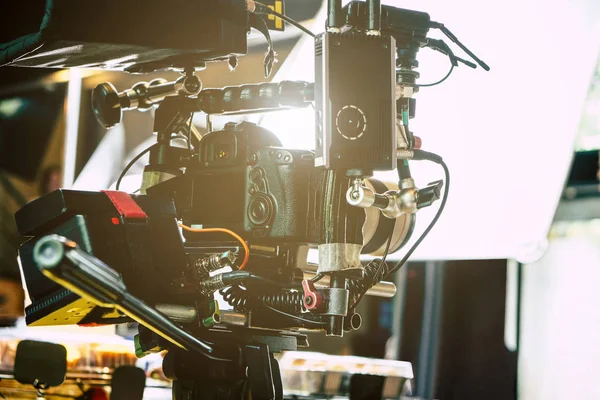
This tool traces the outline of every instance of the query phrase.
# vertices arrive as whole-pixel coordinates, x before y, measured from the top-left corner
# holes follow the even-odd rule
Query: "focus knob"
[[[119,99],[118,93],[115,87],[109,83],[102,83],[94,88],[92,92],[92,108],[98,122],[107,129],[112,127],[121,122],[122,116],[122,108]]]

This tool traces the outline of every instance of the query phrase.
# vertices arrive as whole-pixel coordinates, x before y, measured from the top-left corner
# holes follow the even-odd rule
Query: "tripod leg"
[[[275,392],[275,400],[283,400],[283,387],[281,373],[278,362],[272,354],[271,357],[272,374]]]
[[[253,400],[275,400],[275,386],[273,380],[272,356],[269,351],[269,347],[265,344],[261,343],[251,344],[246,345],[245,350],[247,363],[250,388]]]

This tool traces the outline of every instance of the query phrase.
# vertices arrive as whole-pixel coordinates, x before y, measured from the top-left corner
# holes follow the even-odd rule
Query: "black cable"
[[[389,251],[393,234],[393,231],[389,236],[383,256],[381,260],[380,265],[378,269],[377,273],[378,275],[386,263],[386,261]]]
[[[445,184],[444,193],[440,205],[436,214],[430,223],[417,240],[401,260],[389,270],[387,275],[390,276],[402,267],[420,244],[429,233],[440,217],[445,207],[447,201],[450,185],[450,176],[448,167],[441,157],[432,153],[415,150],[417,157],[416,159],[420,159],[430,161],[439,164],[444,169],[445,179]]]
[[[295,284],[280,282],[263,277],[247,271],[232,271],[220,274],[222,280],[225,285],[230,286],[243,281],[248,280],[252,280],[264,283],[286,289],[302,289],[301,284]]]
[[[299,290],[302,288],[301,284],[295,284],[279,282],[266,278],[253,274],[249,274],[251,275],[247,278],[258,281],[283,288],[288,289],[295,289]]]
[[[268,47],[265,57],[264,62],[265,74],[265,78],[269,77],[272,71],[273,65],[276,61],[276,57],[269,29],[265,20],[260,13],[254,13],[250,15],[250,26],[255,29],[262,33],[267,41]]]
[[[121,173],[117,181],[116,186],[116,190],[118,191],[120,187],[121,182],[125,175],[132,166],[143,156],[150,151],[156,146],[159,144],[155,143],[144,150],[134,157],[126,166]]]
[[[429,87],[437,85],[443,83],[451,74],[452,73],[455,66],[452,64],[450,69],[446,75],[440,80],[436,82],[428,84],[416,84],[420,87]]]
[[[121,182],[130,168],[144,155],[150,151],[156,146],[161,143],[154,143],[154,144],[145,149],[134,157],[126,166],[121,173],[117,181],[115,189],[118,191],[120,187]],[[187,139],[188,143],[188,147],[190,142],[189,138],[178,136],[173,136],[168,140],[179,139]]]
[[[450,177],[448,168],[442,158],[436,154],[420,150],[415,150],[413,160],[427,160],[441,165],[444,169],[446,186],[439,209],[429,225],[405,255],[402,260],[395,265],[390,270],[385,262],[391,241],[391,236],[388,240],[382,260],[373,260],[365,269],[367,274],[370,278],[370,282],[365,282],[351,283],[350,287],[355,291],[354,295],[359,294],[354,303],[349,307],[349,311],[353,311],[366,293],[373,285],[387,278],[401,268],[437,222],[445,207],[449,191]],[[379,265],[374,274],[371,273],[372,263],[380,261]],[[383,271],[383,277],[381,274]]]
[[[325,275],[326,274],[320,273],[317,274],[311,279],[313,283],[317,282],[322,279]]]
[[[362,299],[368,290],[376,283],[380,281],[379,275],[383,269],[387,270],[387,266],[386,261],[389,251],[393,234],[393,231],[389,236],[383,256],[379,263],[379,266],[376,272],[373,276],[374,281],[370,283],[369,287],[365,287],[359,294],[358,297],[350,307],[349,312],[353,311]]]
[[[255,2],[256,5],[260,7],[260,10],[255,11],[255,14],[270,14],[279,18],[288,23],[292,25],[314,38],[316,35],[296,21],[286,16],[271,9],[267,6],[259,2]]]

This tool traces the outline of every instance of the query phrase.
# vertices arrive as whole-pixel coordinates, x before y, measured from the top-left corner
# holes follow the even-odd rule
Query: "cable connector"
[[[430,28],[435,29],[440,29],[444,27],[444,24],[434,21],[430,21]]]
[[[224,252],[210,255],[197,260],[194,263],[194,267],[199,275],[206,275],[213,271],[227,267],[232,267],[235,263],[237,256],[235,252],[231,251],[226,251]]]
[[[414,155],[414,150],[404,149],[397,149],[396,152],[396,156],[398,160],[409,160],[413,159]]]
[[[443,162],[443,158],[440,156],[434,153],[429,152],[422,150],[413,150],[413,155],[412,159],[415,160],[426,160],[434,162],[439,164]]]

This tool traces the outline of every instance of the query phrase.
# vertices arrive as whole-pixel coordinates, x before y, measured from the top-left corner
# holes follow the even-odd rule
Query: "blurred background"
[[[414,367],[416,395],[425,398],[454,399],[493,399],[600,398],[600,388],[595,383],[596,371],[600,370],[600,350],[596,344],[600,325],[600,166],[600,3],[596,0],[509,0],[501,2],[396,0],[382,3],[428,12],[435,21],[442,21],[471,49],[492,67],[490,73],[459,68],[443,85],[422,89],[417,98],[417,115],[412,126],[426,149],[442,155],[450,167],[453,185],[444,215],[409,263],[397,276],[398,295],[392,299],[367,298],[362,302],[363,328],[338,340],[311,334],[311,351],[410,361]],[[0,316],[8,338],[21,324],[24,297],[16,255],[21,240],[16,230],[13,213],[28,202],[59,187],[93,190],[112,188],[123,167],[153,141],[153,111],[124,113],[123,123],[107,131],[97,123],[91,110],[91,88],[109,80],[120,90],[157,77],[173,80],[179,76],[173,72],[135,75],[113,72],[0,67]],[[272,79],[314,80],[313,41],[291,26],[284,32],[272,34],[278,58]],[[262,35],[251,34],[248,53],[233,72],[225,63],[211,65],[199,74],[205,88],[264,82],[262,63],[267,46]],[[286,147],[313,148],[314,133],[312,108],[239,118],[259,122],[276,133]],[[286,0],[286,14],[318,33],[325,22],[321,0]],[[424,48],[420,53],[420,84],[438,80],[448,70],[447,59]],[[128,171],[121,188],[131,192],[138,188],[147,157],[143,157]],[[418,185],[439,179],[441,170],[420,164],[412,168]],[[433,216],[436,206],[419,213],[414,239]],[[0,26],[0,44],[19,27]],[[193,123],[202,132],[206,130],[206,116],[197,113]],[[213,118],[217,129],[233,118]],[[26,12],[27,2],[13,4]],[[401,259],[401,251],[389,258]]]

